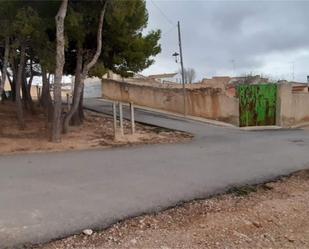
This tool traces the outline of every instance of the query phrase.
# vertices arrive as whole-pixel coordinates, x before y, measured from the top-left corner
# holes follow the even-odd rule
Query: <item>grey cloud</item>
[[[309,2],[303,1],[197,1],[191,0],[175,1],[167,0],[163,1],[153,0],[176,26],[177,19],[181,21],[183,36],[183,42],[185,61],[185,65],[196,68],[199,74],[200,78],[212,72],[231,73],[232,68],[231,59],[235,60],[236,69],[238,74],[248,71],[258,71],[269,63],[269,55],[273,53],[289,54],[285,62],[272,61],[276,63],[287,63],[291,60],[303,60],[309,68],[309,61],[305,58],[293,58],[293,51],[309,50]],[[151,0],[146,0],[150,15],[149,28],[161,28],[164,33],[169,31],[162,39],[162,54],[156,58],[156,69],[160,68],[160,60],[164,60],[162,71],[167,70],[166,61],[171,60],[171,70],[175,68],[171,52],[178,49],[176,28],[171,31],[172,26],[152,4]],[[304,64],[302,64],[301,74],[305,74]],[[264,57],[268,57],[268,61],[264,61]],[[298,76],[304,79],[305,75]],[[151,68],[146,72],[151,72]]]

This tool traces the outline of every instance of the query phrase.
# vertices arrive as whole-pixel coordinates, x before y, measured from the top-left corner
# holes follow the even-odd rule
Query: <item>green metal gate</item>
[[[241,127],[248,126],[253,126],[276,125],[276,111],[277,89],[277,85],[273,84],[261,84],[259,85],[242,85],[238,86],[237,90],[239,98],[239,109],[240,125]]]

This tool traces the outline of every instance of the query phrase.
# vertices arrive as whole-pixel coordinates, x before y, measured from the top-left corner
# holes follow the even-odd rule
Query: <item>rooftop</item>
[[[177,73],[167,73],[163,74],[159,74],[153,75],[149,75],[148,78],[164,78],[175,77],[173,76],[177,75]]]

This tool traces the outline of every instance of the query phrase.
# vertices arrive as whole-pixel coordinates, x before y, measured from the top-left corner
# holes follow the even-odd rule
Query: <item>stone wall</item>
[[[125,102],[132,102],[137,105],[173,112],[181,114],[184,112],[184,107],[183,90],[180,88],[178,83],[176,88],[171,88],[129,83],[104,79],[102,81],[102,94],[103,98]],[[211,88],[200,88],[196,89],[186,88],[186,113],[188,115],[223,121],[238,125],[239,119],[239,102],[237,98],[227,96],[222,90]]]
[[[278,97],[277,120],[277,124],[283,127],[291,127],[291,126],[307,122],[309,121],[309,93],[303,92],[299,92],[297,93],[293,92],[293,87],[289,84],[283,84],[278,87]]]
[[[184,105],[183,92],[181,85],[177,84],[170,86],[162,85],[162,86],[137,83],[130,83],[106,79],[102,79],[102,96],[107,99],[125,102],[132,102],[137,105],[163,110],[180,114],[184,114]],[[229,96],[226,92],[221,89],[217,88],[200,87],[187,85],[186,92],[186,115],[218,120],[238,125],[239,123],[239,99]],[[290,127],[302,123],[309,122],[309,93],[303,92],[294,92],[292,84],[280,84],[278,86],[276,124],[283,127]]]

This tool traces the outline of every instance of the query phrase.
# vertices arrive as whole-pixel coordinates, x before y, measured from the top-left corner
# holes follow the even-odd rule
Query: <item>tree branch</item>
[[[92,59],[84,68],[83,73],[83,75],[85,78],[91,68],[96,64],[99,57],[101,53],[102,47],[102,33],[104,21],[105,14],[108,1],[109,0],[106,0],[103,8],[100,15],[99,22],[97,37],[97,47],[96,52]]]

